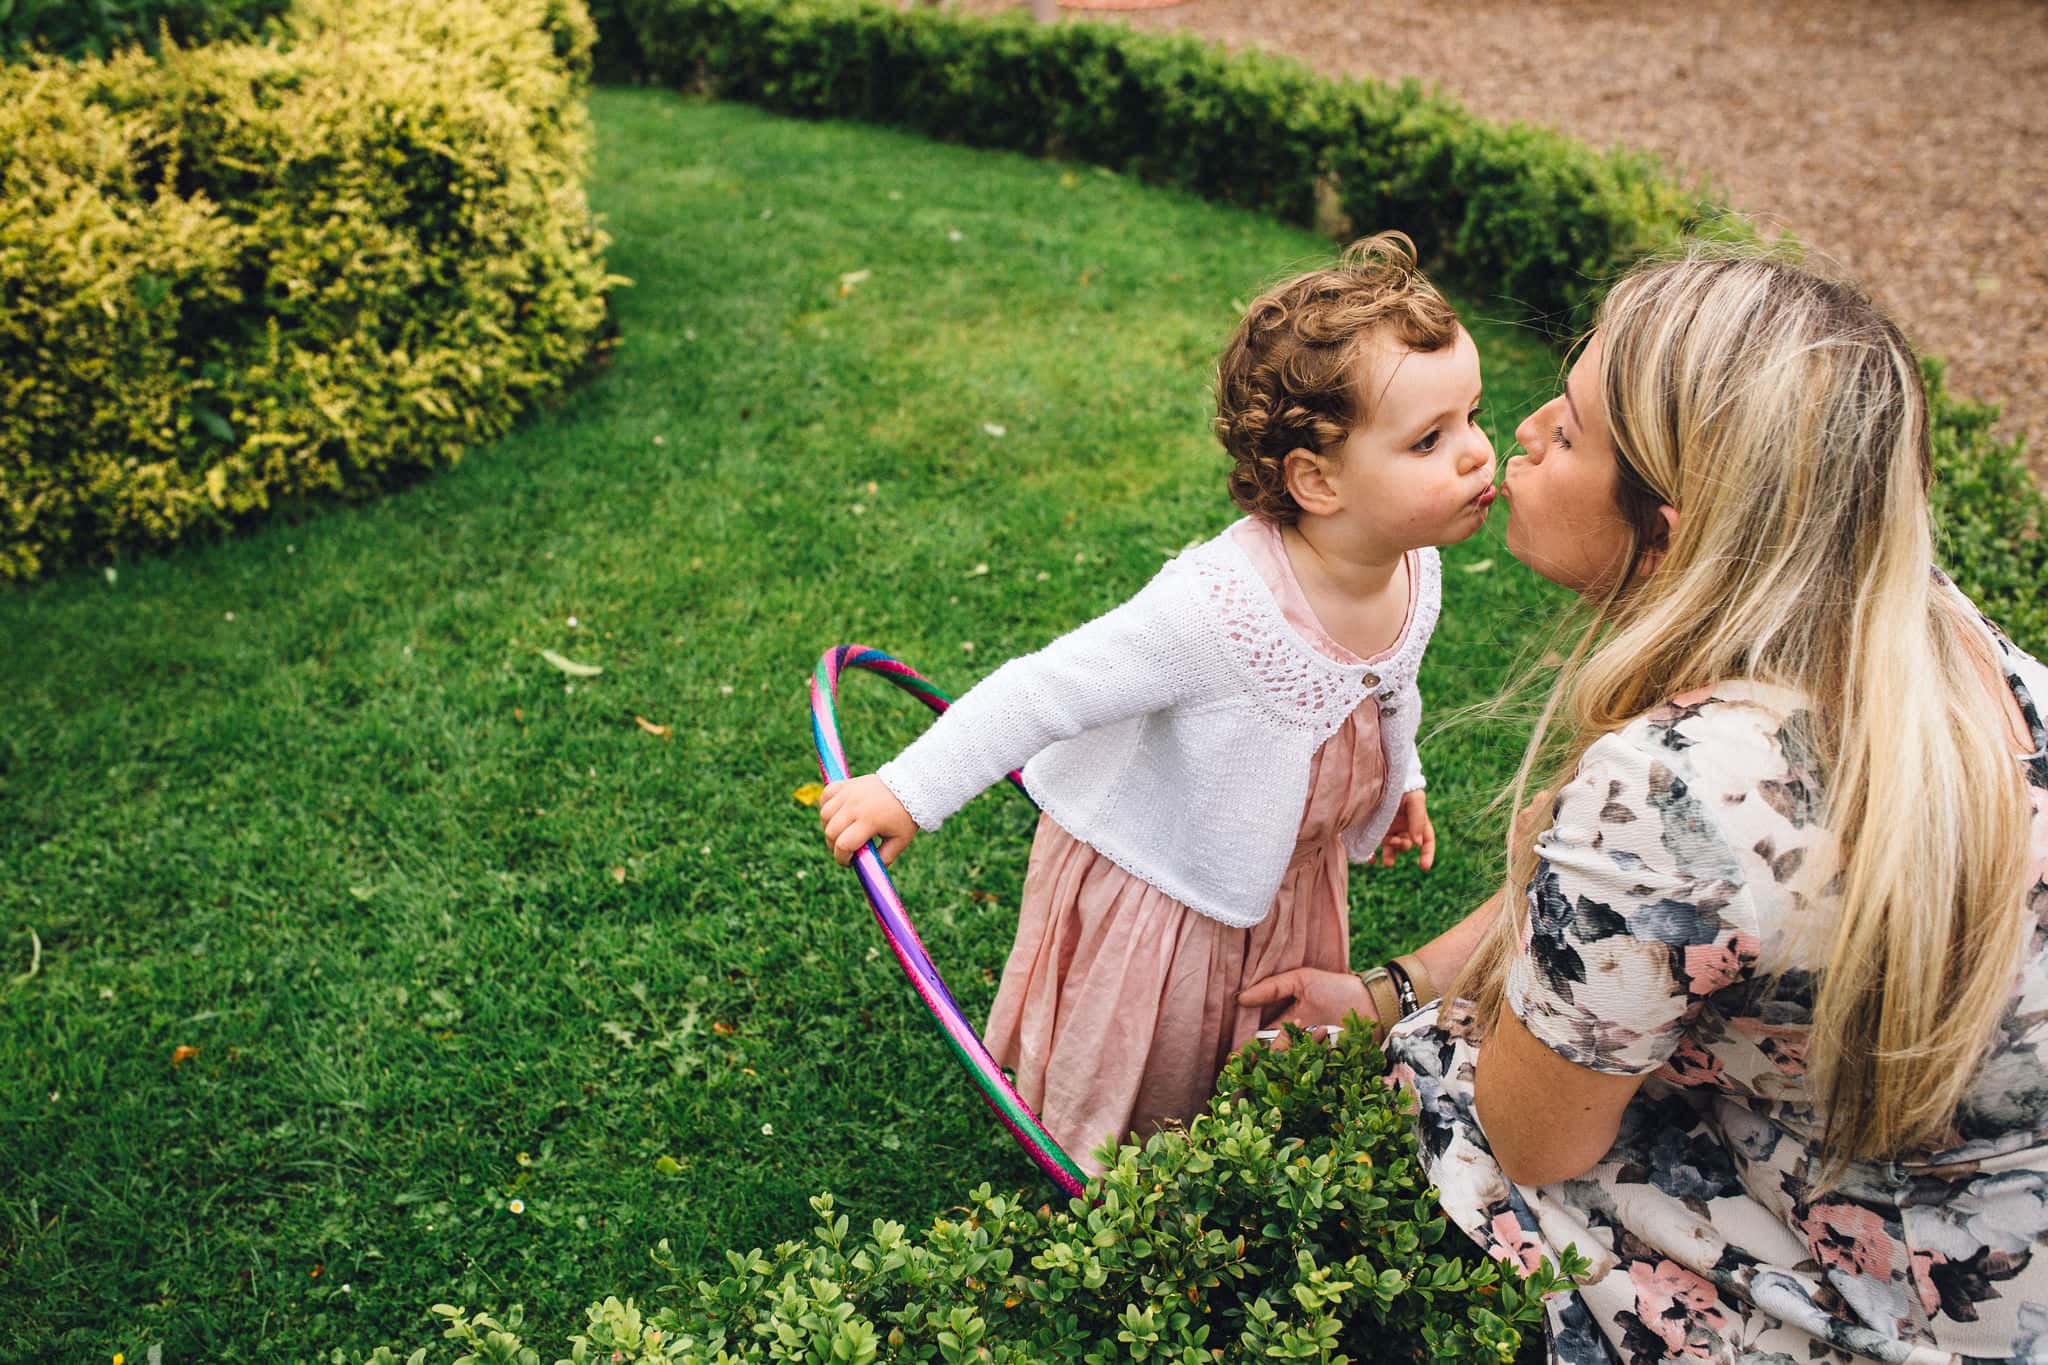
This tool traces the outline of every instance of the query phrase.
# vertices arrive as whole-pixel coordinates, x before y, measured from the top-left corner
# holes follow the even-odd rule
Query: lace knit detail
[[[1186,556],[1207,610],[1208,624],[1219,646],[1285,724],[1304,727],[1324,739],[1334,733],[1380,679],[1365,664],[1347,666],[1305,646],[1286,622],[1278,605],[1236,545],[1226,537]]]

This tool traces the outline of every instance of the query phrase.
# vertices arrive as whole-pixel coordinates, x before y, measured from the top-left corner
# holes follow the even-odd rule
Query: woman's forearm
[[[1502,896],[1497,893],[1439,936],[1413,951],[1439,991],[1448,992],[1470,958],[1482,942],[1499,912]]]

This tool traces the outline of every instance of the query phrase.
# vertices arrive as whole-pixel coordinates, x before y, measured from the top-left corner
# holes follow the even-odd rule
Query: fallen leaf
[[[721,1021],[714,1021],[712,1026],[714,1033],[723,1036],[733,1036],[736,1030],[732,1024]]]
[[[621,866],[613,866],[610,870],[611,876],[615,883],[622,884],[625,882],[627,874],[625,867]]]
[[[853,289],[871,277],[871,271],[867,269],[859,270],[842,274],[839,278],[838,295],[843,298],[849,296]]]
[[[969,572],[968,576],[975,577],[986,576],[990,571],[990,566],[984,562],[982,563],[977,563]]]
[[[683,1169],[682,1165],[670,1156],[663,1155],[654,1163],[656,1171],[660,1174],[672,1176],[680,1173]]]
[[[822,797],[823,789],[821,785],[813,782],[800,785],[792,793],[793,799],[806,806],[814,807],[818,805]]]
[[[180,1067],[185,1061],[197,1056],[201,1050],[197,1047],[185,1045],[180,1045],[174,1048],[171,1059],[174,1068]]]
[[[991,437],[1000,438],[1006,435],[1006,427],[1001,424],[993,423],[983,423],[983,431]]]
[[[644,731],[652,735],[666,739],[671,738],[671,730],[669,726],[656,724],[636,714],[634,718],[637,725]]]
[[[1464,572],[1477,574],[1488,571],[1493,567],[1494,562],[1490,557],[1463,566]]]
[[[569,676],[584,678],[597,676],[603,671],[601,666],[580,663],[572,660],[550,649],[539,649],[540,654],[548,663]]]
[[[523,725],[526,718],[522,707],[514,706],[513,711],[515,722]]]
[[[982,889],[974,889],[969,892],[969,899],[973,902],[979,904],[994,904],[998,899],[994,894]]]
[[[1071,170],[1063,173],[1060,179],[1060,183],[1063,188],[1073,188],[1077,186],[1079,182],[1077,177]]]

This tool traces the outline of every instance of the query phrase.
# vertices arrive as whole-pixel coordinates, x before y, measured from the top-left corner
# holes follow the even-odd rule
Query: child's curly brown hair
[[[1321,454],[1333,452],[1369,415],[1369,397],[1358,390],[1355,359],[1377,342],[1428,353],[1454,344],[1459,326],[1454,310],[1420,270],[1413,241],[1400,231],[1387,231],[1352,243],[1336,266],[1297,276],[1266,292],[1251,305],[1220,360],[1215,432],[1234,463],[1228,480],[1232,500],[1244,511],[1280,525],[1294,524],[1302,512],[1285,485],[1284,460],[1300,447]]]

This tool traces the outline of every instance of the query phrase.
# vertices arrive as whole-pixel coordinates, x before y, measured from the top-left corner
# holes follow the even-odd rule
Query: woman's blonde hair
[[[1600,390],[1618,457],[1617,508],[1636,536],[1624,573],[1592,611],[1554,682],[1516,778],[1516,810],[1540,766],[1555,789],[1595,739],[1677,694],[1741,678],[1790,687],[1807,695],[1824,779],[1824,820],[1839,842],[1839,916],[1821,962],[1808,1047],[1809,1081],[1832,1165],[1945,1145],[1957,1108],[2010,997],[2019,960],[2029,815],[2004,726],[1986,704],[1978,628],[1932,578],[1929,419],[1919,367],[1899,329],[1858,291],[1783,260],[1702,248],[1682,259],[1641,266],[1610,291],[1597,323],[1604,351]],[[1510,833],[1505,908],[1458,986],[1488,1024],[1503,1006],[1505,968],[1522,942],[1536,838],[1547,820]],[[1654,572],[1638,574],[1663,503],[1680,511]]]

